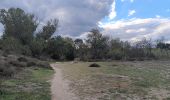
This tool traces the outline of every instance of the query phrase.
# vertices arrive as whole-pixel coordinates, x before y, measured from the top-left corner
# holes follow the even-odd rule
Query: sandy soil
[[[63,78],[62,72],[60,68],[56,66],[59,66],[56,64],[51,64],[52,67],[55,71],[55,73],[52,80],[51,86],[52,96],[52,100],[79,100],[78,97],[77,97],[70,91],[69,86],[69,81],[64,79]]]

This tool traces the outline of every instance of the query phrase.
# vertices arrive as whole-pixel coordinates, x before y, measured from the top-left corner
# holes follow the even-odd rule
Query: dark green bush
[[[10,65],[11,64],[9,64],[2,60],[0,60],[0,76],[11,77],[13,74],[14,76],[14,74],[16,71],[15,67]]]
[[[36,66],[36,63],[34,62],[28,62],[27,64],[27,68],[28,67]]]
[[[13,65],[11,66],[20,67],[27,67],[27,64],[24,62],[20,62],[16,60],[12,60],[14,61],[10,61],[9,64]]]
[[[93,63],[94,64],[90,64],[89,67],[101,67],[99,64]]]
[[[3,69],[3,73],[1,74],[4,76],[11,77],[15,74],[13,73],[16,73],[16,71],[15,67],[11,67],[13,66],[6,68]]]
[[[32,56],[37,57],[41,56],[41,54],[42,54],[44,49],[45,49],[46,46],[44,45],[46,45],[45,40],[36,38],[31,41],[29,46],[32,53]]]
[[[16,53],[19,54],[17,53],[21,54],[22,52],[22,44],[20,44],[20,42],[16,39],[12,37],[7,37],[3,39],[2,44],[2,49],[4,52],[11,53]]]

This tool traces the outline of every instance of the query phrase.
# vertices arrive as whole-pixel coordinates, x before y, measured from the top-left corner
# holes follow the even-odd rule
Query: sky
[[[0,9],[7,9],[11,7],[18,7],[24,9],[26,12],[35,14],[39,19],[41,23],[40,28],[47,20],[57,18],[59,19],[59,27],[55,35],[70,36],[74,38],[85,38],[88,32],[93,28],[99,28],[104,35],[108,35],[114,38],[119,38],[122,40],[137,41],[143,38],[150,38],[154,40],[164,37],[167,42],[170,42],[170,0],[0,0]],[[4,33],[3,32],[3,25],[0,24],[0,34]]]

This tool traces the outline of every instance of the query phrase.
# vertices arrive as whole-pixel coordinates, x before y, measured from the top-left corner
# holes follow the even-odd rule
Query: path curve
[[[51,67],[54,69],[55,73],[52,80],[51,85],[52,99],[53,100],[78,100],[73,93],[71,93],[69,89],[69,85],[68,81],[64,80],[63,77],[61,69],[59,68],[57,64],[51,64]]]

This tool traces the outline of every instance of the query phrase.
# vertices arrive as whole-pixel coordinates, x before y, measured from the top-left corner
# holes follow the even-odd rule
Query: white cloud
[[[133,3],[134,1],[135,0],[131,0],[129,1]]]
[[[167,41],[165,42],[170,44],[170,41]]]
[[[4,28],[2,24],[0,22],[0,36],[2,36]]]
[[[129,33],[135,33],[146,32],[146,29],[145,28],[141,28],[139,29],[135,30],[137,29],[128,29],[124,32]]]
[[[111,20],[115,18],[117,14],[116,13],[116,9],[115,11],[116,4],[115,0],[113,1],[115,2],[113,2],[111,7],[111,11],[109,15],[109,19]]]
[[[130,1],[132,3],[135,1],[133,0],[121,0],[121,2]]]
[[[170,9],[167,9],[166,12],[170,12]]]
[[[80,35],[74,38],[80,38],[84,40],[86,39],[89,33],[90,32],[85,32]]]
[[[166,18],[150,18],[144,19],[132,18],[134,19],[126,20],[122,20],[106,23],[101,23],[101,21],[99,27],[103,28],[103,34],[105,34],[111,36],[115,38],[121,38],[123,40],[136,41],[145,37],[146,38],[152,38],[154,40],[159,38],[163,36],[164,36],[167,41],[170,41],[170,19]]]
[[[160,15],[156,15],[156,18],[160,18],[161,16]]]
[[[134,10],[129,10],[128,16],[131,16],[135,14],[137,12]]]

